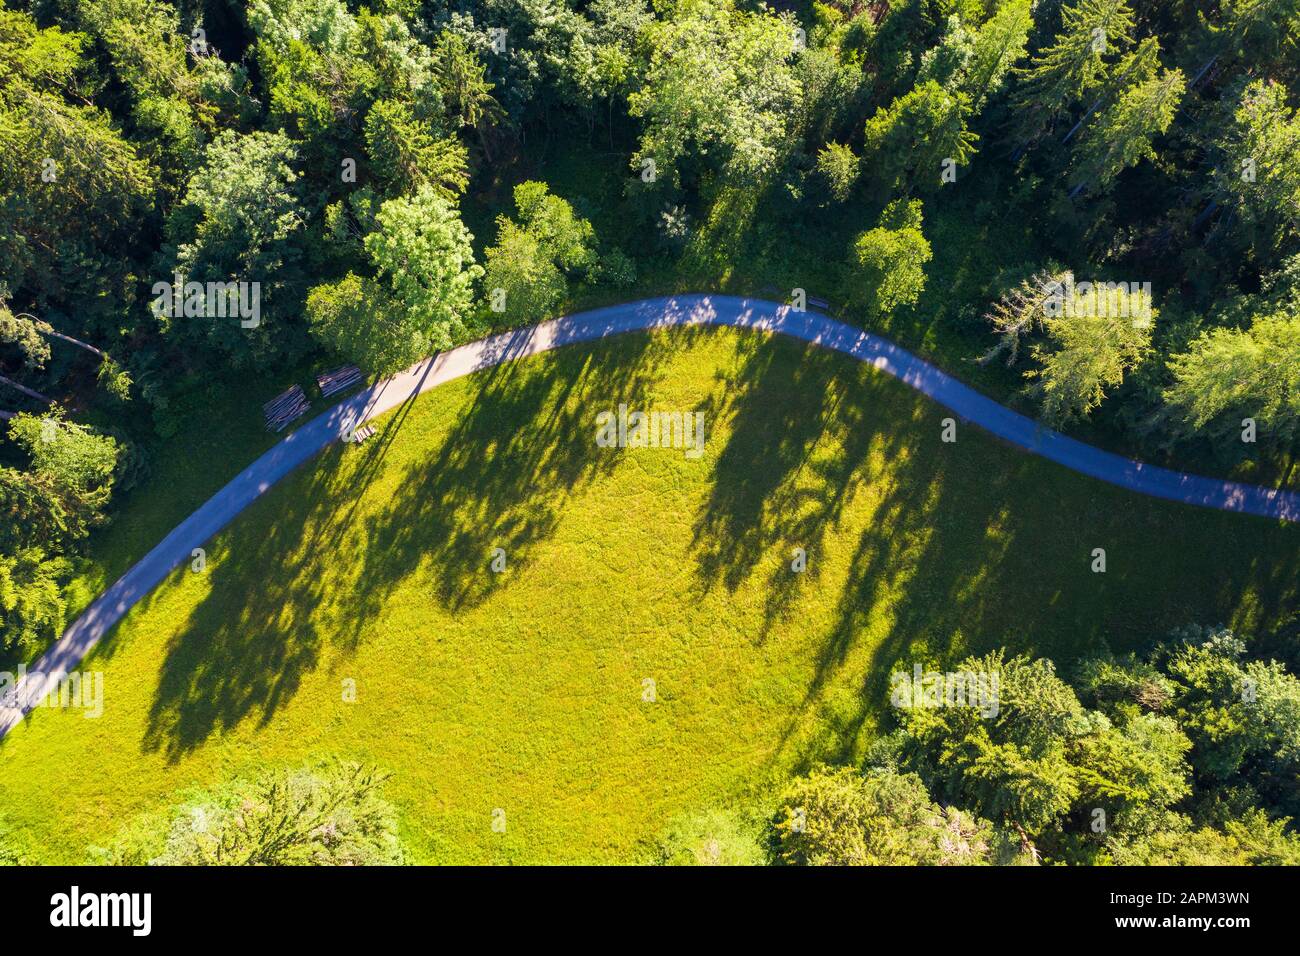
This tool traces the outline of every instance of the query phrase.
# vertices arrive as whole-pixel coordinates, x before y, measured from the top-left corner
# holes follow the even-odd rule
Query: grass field
[[[833,298],[837,317],[891,339],[994,398],[1032,416],[1036,411],[1022,392],[1022,370],[972,361],[995,342],[981,315],[991,301],[990,280],[1012,266],[1033,260],[1035,243],[1032,223],[1009,223],[974,196],[927,207],[925,232],[935,246],[926,289],[916,306],[874,321],[839,295],[853,238],[876,214],[870,210],[861,222],[837,216],[794,227],[777,226],[780,209],[732,209],[721,195],[718,210],[687,249],[671,254],[646,243],[644,225],[625,215],[623,204],[632,140],[623,151],[591,152],[592,145],[558,136],[543,145],[533,157],[476,184],[475,201],[463,204],[464,219],[474,234],[477,258],[497,238],[496,215],[513,215],[512,186],[523,179],[539,178],[591,219],[604,247],[617,247],[639,255],[639,275],[633,287],[573,286],[559,314],[676,292],[715,291],[780,299],[794,286]],[[299,367],[250,374],[239,390],[202,376],[173,387],[167,437],[153,436],[149,404],[142,400],[92,410],[88,421],[101,428],[120,426],[127,415],[132,436],[143,443],[151,471],[140,485],[115,495],[112,524],[92,537],[88,558],[69,591],[72,614],[80,611],[171,529],[277,439],[262,428],[261,405],[295,382],[309,388],[314,373],[338,363],[338,359],[314,354]],[[1171,468],[1277,487],[1300,487],[1300,471],[1291,460],[1248,459],[1225,464],[1202,447],[1181,446],[1173,450],[1142,446],[1131,433],[1095,421],[1074,424],[1070,433],[1100,447]],[[995,164],[975,180],[982,190],[996,189],[999,172]]]
[[[941,662],[1001,644],[1068,662],[1090,649],[1138,647],[1187,622],[1230,623],[1246,631],[1267,630],[1294,604],[1300,575],[1300,529],[1136,497],[1013,450],[968,427],[953,445],[940,442],[942,410],[898,383],[847,359],[781,340],[717,330],[634,335],[507,365],[445,386],[380,420],[380,433],[360,448],[335,448],[267,494],[210,546],[207,573],[181,569],[135,610],[84,667],[105,671],[104,717],[42,710],[0,744],[0,812],[33,862],[78,862],[137,814],[174,802],[180,791],[258,768],[333,753],[375,762],[393,773],[387,792],[402,812],[404,838],[423,862],[603,862],[642,859],[674,816],[722,804],[753,802],[809,763],[857,755],[884,716],[889,669],[925,657]],[[643,410],[704,410],[709,428],[704,456],[692,461],[676,450],[597,448],[595,417],[622,402]],[[1092,548],[1107,549],[1107,574],[1089,571]],[[788,569],[794,547],[807,549],[808,573]],[[494,547],[506,549],[506,572],[489,569]],[[506,810],[507,832],[492,831],[493,809]],[[355,681],[356,702],[344,702],[344,681]],[[643,701],[647,677],[655,682],[657,701]]]

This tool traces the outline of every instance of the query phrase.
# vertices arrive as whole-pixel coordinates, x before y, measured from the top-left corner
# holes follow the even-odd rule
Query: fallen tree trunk
[[[0,384],[7,385],[24,394],[34,399],[42,402],[46,404],[53,404],[53,399],[23,385],[4,376],[0,376]]]

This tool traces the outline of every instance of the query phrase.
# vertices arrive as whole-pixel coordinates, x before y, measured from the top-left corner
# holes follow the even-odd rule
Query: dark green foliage
[[[1016,857],[1015,842],[984,820],[951,806],[940,807],[931,798],[918,776],[877,769],[864,775],[849,769],[822,769],[794,782],[784,793],[772,828],[778,862],[799,865],[983,865],[1012,863]]]
[[[996,706],[948,705],[906,696],[897,699],[900,729],[875,744],[867,764],[916,774],[940,802],[967,809],[1021,836],[1025,846],[1049,862],[1184,863],[1293,863],[1300,858],[1300,840],[1288,825],[1297,812],[1296,772],[1300,755],[1300,681],[1278,663],[1250,657],[1246,643],[1224,630],[1191,628],[1144,656],[1098,657],[1080,663],[1071,688],[1047,659],[1006,658],[1001,652],[958,662],[950,673],[980,675],[996,690]],[[835,827],[834,843],[817,851],[845,857],[853,828]],[[827,790],[816,776],[802,787]],[[809,831],[820,840],[830,839],[815,828]]]

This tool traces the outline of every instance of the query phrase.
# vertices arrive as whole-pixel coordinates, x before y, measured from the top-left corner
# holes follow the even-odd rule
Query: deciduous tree
[[[859,297],[873,314],[884,315],[903,305],[911,305],[917,301],[925,285],[925,266],[932,256],[931,246],[922,233],[922,203],[918,200],[905,201],[897,200],[885,208],[876,227],[860,235],[854,247],[857,270],[853,281]]]
[[[375,229],[364,237],[364,247],[374,276],[360,277],[351,273],[338,282],[319,285],[308,295],[307,312],[313,334],[328,346],[371,371],[387,375],[468,337],[473,283],[483,272],[474,262],[470,235],[455,210],[432,186],[425,185],[410,197],[399,197],[383,203],[376,218]]]

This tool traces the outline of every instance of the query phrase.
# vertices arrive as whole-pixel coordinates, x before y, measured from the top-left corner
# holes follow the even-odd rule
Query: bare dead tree
[[[1017,359],[1021,338],[1040,326],[1045,316],[1047,300],[1063,293],[1069,272],[1042,270],[1004,293],[985,317],[1001,339],[995,346],[976,360],[981,364],[986,364],[1002,353],[1007,353],[1006,365],[1013,365]]]

